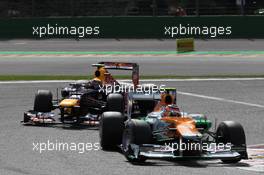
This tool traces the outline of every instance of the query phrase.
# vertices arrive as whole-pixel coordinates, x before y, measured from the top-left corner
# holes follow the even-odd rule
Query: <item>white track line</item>
[[[264,143],[259,143],[261,144],[257,144],[246,146],[249,148],[262,146],[264,150]]]
[[[139,81],[142,82],[187,82],[204,81],[247,81],[260,80],[264,80],[264,78],[195,78],[191,79],[143,79]],[[63,83],[72,82],[75,80],[35,80],[31,81],[0,81],[0,84],[23,84],[40,83]],[[124,79],[120,81],[130,81],[132,80]]]
[[[188,79],[144,79],[139,81],[144,82],[148,81],[152,82],[178,82],[199,81],[245,81],[260,80],[264,80],[264,78],[192,78]]]
[[[150,79],[140,80],[143,82],[168,82],[187,81],[228,81],[255,80],[264,80],[264,78],[220,78],[213,78],[215,79],[210,78],[208,79]],[[196,97],[206,99],[231,103],[239,104],[253,107],[264,108],[264,105],[257,104],[239,101],[233,100],[217,97],[203,95],[199,94],[184,92],[178,91],[179,94]],[[72,82],[75,80],[45,80],[41,81],[0,81],[0,84],[24,84],[43,83],[65,83]],[[128,80],[122,80],[125,81],[130,81]]]
[[[25,42],[18,42],[14,43],[14,45],[23,45],[27,43]]]
[[[231,103],[239,104],[253,107],[264,108],[264,105],[257,104],[239,101],[233,100],[217,97],[203,95],[199,94],[184,92],[178,91],[179,94],[196,97],[206,99]],[[227,80],[227,81],[246,80],[264,80],[264,78],[230,78],[226,79],[164,79],[158,80],[152,79],[146,80],[148,79],[142,80],[140,81],[145,82],[153,82],[157,81],[161,82],[165,82],[172,81],[170,82],[183,81],[223,81]],[[43,83],[65,83],[72,82],[75,80],[46,80],[42,81],[0,81],[0,84],[24,84]],[[127,80],[122,80],[125,81],[129,81]]]
[[[190,96],[195,97],[206,99],[218,101],[232,103],[244,105],[253,107],[264,108],[264,105],[262,105],[251,103],[239,101],[233,100],[217,97],[203,95],[192,93],[178,91],[178,94]]]
[[[0,84],[27,84],[42,83],[63,83],[74,82],[74,80],[42,80],[38,81],[0,81]]]

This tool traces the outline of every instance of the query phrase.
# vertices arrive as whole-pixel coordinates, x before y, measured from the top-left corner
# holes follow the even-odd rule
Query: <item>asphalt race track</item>
[[[78,174],[129,174],[136,175],[140,174],[167,175],[173,174],[208,175],[226,175],[230,174],[237,175],[259,175],[264,173],[264,152],[262,147],[263,154],[259,155],[258,158],[231,165],[224,164],[219,161],[170,161],[148,160],[146,164],[138,165],[133,165],[126,161],[123,155],[117,151],[111,152],[97,150],[97,145],[99,141],[99,134],[96,127],[72,127],[68,125],[60,125],[49,127],[42,127],[24,126],[20,124],[24,111],[32,109],[35,92],[39,89],[49,89],[56,96],[56,88],[64,87],[67,83],[51,83],[47,82],[39,83],[30,82],[22,83],[11,82],[5,83],[0,81],[0,129],[0,174],[22,175],[27,174],[52,175],[63,174],[67,175]],[[64,55],[60,56],[54,55],[0,55],[0,74],[63,74],[88,75],[92,73],[91,64],[100,61],[123,61],[136,62],[140,64],[140,73],[146,75],[225,75],[229,74],[236,75],[264,75],[264,60],[262,55],[219,55],[186,55],[174,56],[170,55],[158,56],[123,55],[115,57],[107,55],[98,57],[93,55]],[[178,104],[184,112],[204,113],[213,121],[234,120],[241,123],[245,129],[248,145],[264,144],[264,80],[258,80],[253,78],[249,80],[227,80],[167,81],[153,82],[178,88]],[[133,40],[126,45],[116,44],[120,41],[90,43],[81,41],[76,46],[71,42],[60,45],[61,41],[54,41],[49,44],[50,41],[40,42],[23,40],[15,41],[0,41],[0,51],[46,51],[79,50],[83,51],[87,49],[87,43],[91,50],[104,47],[108,50],[132,50],[128,48],[137,50],[144,49],[147,41],[143,44]],[[209,48],[207,41],[199,41],[198,46],[199,50],[212,50],[216,47],[220,50],[263,50],[263,41],[245,41],[238,40],[227,43],[223,41],[212,41]],[[83,153],[79,151],[65,151],[47,150],[40,153],[40,149],[35,149],[34,145],[47,142],[52,143],[92,143],[91,150]],[[154,50],[163,50],[168,47],[171,51],[175,45],[174,41],[164,42],[160,41],[152,43]],[[236,48],[232,48],[235,44],[237,44]]]
[[[39,89],[47,89],[51,90],[55,93],[57,87],[63,87],[66,83],[28,83],[24,84],[0,84],[1,103],[0,142],[1,147],[0,152],[0,174],[104,174],[136,174],[176,174],[213,174],[217,175],[230,174],[263,174],[260,172],[242,170],[251,166],[244,162],[233,165],[227,165],[223,164],[219,161],[198,162],[192,161],[186,161],[170,162],[166,161],[150,160],[145,165],[133,165],[127,162],[125,158],[118,152],[107,152],[100,150],[93,150],[82,153],[78,153],[78,151],[44,151],[41,153],[35,149],[33,152],[33,143],[41,142],[45,143],[49,142],[78,143],[90,143],[94,144],[99,142],[98,131],[94,128],[76,128],[67,126],[41,127],[24,126],[19,123],[23,116],[23,111],[32,108],[34,93]],[[264,81],[258,80],[252,80],[250,81],[190,81],[163,83],[169,86],[176,86],[179,92],[178,99],[178,104],[184,111],[205,113],[213,122],[216,117],[219,121],[226,120],[234,120],[240,122],[245,128],[248,146],[263,143],[264,138],[263,134],[264,130],[263,123],[264,101]],[[221,101],[187,95],[182,95],[185,93],[197,94],[212,97],[218,97],[227,100],[234,100],[235,102]],[[259,104],[258,108],[249,104]],[[235,103],[238,102],[246,102],[246,104]]]
[[[25,56],[18,55],[18,56],[9,55],[0,57],[0,74],[22,74],[35,75],[39,74],[44,75],[92,75],[95,69],[90,65],[102,61],[114,61],[135,62],[140,65],[140,71],[141,75],[187,75],[191,76],[208,75],[264,75],[264,62],[263,55],[253,55],[248,56],[236,55],[179,55],[155,56],[151,55],[143,56],[131,55],[123,56],[125,55],[111,56],[85,56],[87,55],[78,56],[74,55],[70,56],[67,55],[63,56],[54,55],[36,56],[33,55]],[[120,73],[131,74],[128,72],[123,72]]]
[[[101,61],[114,61],[137,62],[140,66],[140,73],[144,75],[185,75],[189,76],[212,75],[263,75],[263,71],[264,63],[263,54],[253,54],[257,51],[263,50],[263,40],[195,40],[195,51],[235,51],[237,54],[228,55],[224,54],[202,54],[180,55],[173,55],[169,54],[159,55],[152,54],[148,55],[133,55],[129,54],[123,55],[104,55],[62,54],[58,55],[54,54],[15,54],[16,51],[26,52],[64,51],[68,52],[75,51],[85,52],[86,51],[95,51],[100,53],[102,51],[127,51],[128,53],[132,51],[176,51],[176,44],[175,40],[90,40],[82,40],[78,41],[72,40],[14,40],[0,41],[0,74],[40,74],[45,75],[49,74],[74,75],[90,75],[93,71],[91,64]],[[240,51],[254,51],[251,54],[239,54]],[[11,51],[13,54],[2,54],[7,51]]]
[[[4,40],[0,41],[0,51],[143,51],[176,51],[176,39],[157,40],[159,39],[148,39],[144,40],[140,39],[94,39],[78,40],[68,39],[28,40],[24,40],[21,39],[17,40]],[[195,51],[233,51],[254,50],[263,51],[263,39],[240,39],[224,40],[226,39],[216,40],[212,39],[208,40],[198,40],[198,38],[195,42]]]

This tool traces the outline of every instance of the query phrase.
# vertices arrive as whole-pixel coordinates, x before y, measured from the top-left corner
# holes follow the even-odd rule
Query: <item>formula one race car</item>
[[[166,88],[162,92],[148,95],[144,94],[129,94],[127,109],[127,113],[123,114],[119,112],[103,112],[99,128],[101,145],[103,150],[111,149],[116,145],[120,145],[123,153],[129,162],[143,162],[147,159],[219,159],[226,163],[235,163],[243,159],[247,159],[246,142],[244,130],[242,126],[238,123],[233,121],[222,121],[214,132],[210,131],[212,123],[204,114],[189,114],[182,112],[176,104],[176,88]],[[151,111],[147,115],[139,113],[137,103],[144,99],[145,103],[151,103],[155,102]]]
[[[60,112],[60,121],[63,123],[67,122],[70,123],[77,123],[98,124],[99,117],[103,112],[108,110],[115,111],[123,112],[125,110],[123,102],[124,102],[123,98],[126,97],[125,93],[127,88],[135,87],[138,86],[139,80],[139,66],[135,63],[109,62],[101,62],[92,66],[97,67],[94,74],[95,78],[89,81],[78,81],[69,85],[61,90],[61,99],[53,100],[53,96],[51,92],[47,90],[39,90],[35,96],[34,105],[34,109],[28,111],[24,113],[24,119],[22,122],[25,124],[32,124],[36,125],[46,123],[44,124],[56,123],[54,110],[59,108]],[[127,83],[119,82],[113,78],[111,74],[107,71],[110,69],[121,70],[127,70],[132,71],[132,83]],[[117,86],[121,86],[121,84],[125,84],[126,89],[122,89],[118,91],[113,87]]]

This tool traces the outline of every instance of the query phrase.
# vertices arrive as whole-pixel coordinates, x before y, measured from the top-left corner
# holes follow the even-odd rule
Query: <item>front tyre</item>
[[[118,145],[120,145],[122,141],[122,135],[124,127],[124,119],[123,115],[119,112],[104,112],[101,117],[100,120],[99,130],[100,138],[100,143],[103,150],[109,150],[113,149]]]
[[[246,146],[246,142],[245,133],[243,128],[241,124],[233,121],[224,121],[219,124],[219,125],[216,132],[217,139],[216,142],[219,143],[227,144],[230,143],[232,144],[232,150],[236,151],[236,148],[238,149],[239,148],[237,151],[240,155],[240,157],[239,158],[227,159],[222,159],[222,162],[227,163],[235,163],[239,162],[242,158],[247,158]]]
[[[35,95],[34,106],[34,111],[39,112],[51,112],[53,108],[52,98],[52,94],[51,91],[45,90],[38,90],[37,94]]]
[[[123,153],[129,162],[136,163],[141,163],[146,161],[146,158],[136,154],[139,153],[139,150],[135,150],[140,148],[138,146],[142,144],[150,144],[152,141],[152,132],[149,124],[146,122],[145,121],[132,119],[126,123],[125,129],[123,133],[122,145],[122,149]]]

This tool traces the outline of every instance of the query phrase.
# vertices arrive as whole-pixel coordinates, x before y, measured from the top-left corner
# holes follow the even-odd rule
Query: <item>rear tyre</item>
[[[119,112],[104,112],[101,117],[100,122],[99,129],[100,139],[100,143],[103,150],[110,150],[115,148],[116,146],[121,144],[122,140],[122,135],[124,127],[124,119],[123,115]]]
[[[126,123],[125,129],[123,133],[122,145],[122,149],[123,153],[129,162],[136,163],[141,163],[146,161],[146,157],[135,155],[132,145],[136,144],[134,145],[148,144],[152,143],[152,132],[149,124],[146,122],[145,121],[132,119]]]
[[[52,93],[50,91],[46,90],[38,90],[38,91],[35,97],[34,104],[34,111],[39,112],[51,112],[52,108],[53,110],[52,97]]]
[[[114,94],[109,94],[107,98],[107,107],[108,111],[115,111],[119,112],[123,114],[124,110],[124,99],[122,94],[119,94],[115,93],[117,94],[112,93]]]
[[[222,159],[222,162],[227,163],[235,163],[239,162],[242,158],[247,158],[246,146],[246,142],[245,133],[243,128],[242,125],[236,122],[232,121],[224,121],[219,124],[219,125],[216,132],[217,138],[217,143],[221,143],[225,144],[230,143],[233,145],[231,149],[235,151],[236,147],[245,148],[242,150],[237,151],[241,156],[239,158],[229,159]]]

